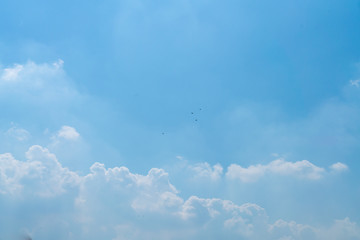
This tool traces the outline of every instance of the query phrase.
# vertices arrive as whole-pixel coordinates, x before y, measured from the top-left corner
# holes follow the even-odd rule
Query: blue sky
[[[360,239],[360,176],[360,44],[360,4],[359,0],[279,1],[203,1],[174,0],[166,1],[123,0],[115,1],[5,1],[0,4],[0,189],[0,240],[29,235],[34,239],[339,239]]]

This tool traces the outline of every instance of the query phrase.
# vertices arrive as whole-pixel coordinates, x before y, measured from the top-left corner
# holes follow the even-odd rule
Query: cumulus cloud
[[[163,169],[152,168],[147,175],[132,174],[127,167],[117,167],[106,169],[104,165],[100,163],[95,163],[90,167],[91,173],[83,177],[83,186],[82,190],[85,190],[87,186],[91,185],[95,182],[105,188],[109,187],[115,189],[113,190],[123,195],[123,201],[125,196],[127,197],[129,206],[136,211],[160,211],[175,206],[182,201],[177,195],[177,189],[169,182],[168,175]],[[80,199],[87,199],[86,194],[92,194],[92,187],[90,187],[90,193],[88,190],[80,192]]]
[[[254,203],[247,203],[238,205],[231,201],[215,198],[203,198],[192,196],[185,200],[180,197],[178,192],[170,182],[168,174],[163,169],[151,169],[147,175],[132,174],[126,167],[105,168],[102,163],[95,163],[91,168],[91,173],[85,176],[83,180],[77,202],[83,225],[87,226],[87,233],[83,233],[86,237],[107,235],[114,239],[142,239],[146,238],[157,239],[252,239],[293,239],[320,240],[321,234],[328,229],[317,229],[307,225],[299,224],[293,221],[289,222],[280,219],[274,223],[271,223],[265,209]],[[357,229],[353,222],[350,223],[337,231],[353,231]],[[352,228],[347,229],[348,225]]]
[[[319,179],[326,173],[325,169],[317,166],[310,162],[306,160],[299,161],[295,162],[288,162],[281,158],[273,161],[266,165],[252,165],[246,168],[236,164],[232,164],[228,167],[226,175],[227,179],[237,179],[243,182],[253,182],[264,176],[266,174],[270,174],[284,176],[291,176],[300,178],[304,179],[315,180]],[[337,171],[341,171],[347,169],[346,165],[342,163],[335,163],[330,168]]]
[[[0,154],[0,193],[5,194],[18,195],[24,192],[27,194],[32,194],[49,197],[57,195],[65,192],[65,187],[76,184],[79,180],[79,176],[75,173],[61,166],[54,154],[50,153],[49,150],[35,144],[34,146],[30,147],[26,154],[27,161],[22,161],[16,160],[10,153]]]
[[[75,140],[79,138],[80,136],[80,135],[76,130],[74,127],[66,126],[62,126],[60,130],[58,131],[57,136],[57,137],[62,138],[68,140]]]
[[[179,195],[179,191],[170,183],[169,174],[163,169],[153,168],[145,175],[133,173],[126,167],[119,167],[107,168],[101,163],[94,163],[91,167],[89,173],[82,176],[61,166],[54,154],[44,147],[34,145],[26,152],[26,161],[16,160],[10,153],[0,154],[0,191],[2,203],[0,209],[3,213],[0,217],[0,222],[7,218],[9,202],[3,201],[9,197],[15,201],[11,207],[18,207],[30,214],[26,221],[16,223],[19,231],[24,230],[35,239],[108,239],[164,239],[246,239],[250,240],[261,239],[277,240],[282,239],[316,240],[327,239],[358,239],[360,230],[356,223],[347,218],[343,220],[338,220],[331,226],[319,228],[280,219],[274,222],[270,221],[265,209],[254,203],[237,204],[231,201],[218,198],[202,198],[194,195],[185,200]],[[264,166],[274,172],[286,173],[285,171],[302,174],[306,177],[313,177],[315,166],[306,162],[290,163],[275,161]],[[7,235],[8,229],[0,224],[0,239]],[[71,194],[70,189],[76,189],[75,194]],[[19,197],[27,200],[18,202]],[[37,206],[35,202],[40,202],[42,206]],[[204,169],[216,169],[208,166]],[[42,211],[42,207],[46,207],[46,211]]]
[[[191,196],[183,205],[180,213],[182,218],[195,229],[203,229],[194,235],[199,239],[216,239],[215,235],[221,236],[227,239],[232,239],[256,237],[261,232],[263,233],[267,231],[267,224],[268,218],[264,209],[257,205],[256,204],[248,203],[241,205],[237,205],[230,201],[219,199],[207,199]]]

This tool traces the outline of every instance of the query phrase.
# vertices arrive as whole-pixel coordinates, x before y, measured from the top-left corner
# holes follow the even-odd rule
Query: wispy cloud
[[[13,138],[17,139],[19,141],[24,141],[28,140],[31,136],[31,134],[26,130],[22,128],[16,127],[18,126],[14,126],[10,128],[5,132],[5,136],[6,135]]]
[[[360,79],[356,79],[358,80],[350,80],[350,84],[351,86],[360,87]]]

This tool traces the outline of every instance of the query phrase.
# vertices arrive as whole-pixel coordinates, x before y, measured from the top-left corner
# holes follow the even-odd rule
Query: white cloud
[[[92,183],[101,184],[105,188],[109,187],[122,195],[127,199],[129,206],[136,211],[161,211],[168,208],[176,207],[177,205],[183,201],[178,197],[176,188],[169,182],[168,175],[163,169],[152,168],[147,175],[132,174],[126,167],[118,167],[106,169],[104,165],[99,163],[95,163],[90,167],[91,173],[84,177],[83,186],[83,190],[88,186],[94,184]],[[82,199],[87,199],[86,194],[92,194],[90,187],[90,192],[88,191],[81,192],[80,197]]]
[[[62,59],[58,59],[58,61],[54,62],[53,65],[55,68],[59,69],[63,67],[64,61]]]
[[[290,240],[297,239],[316,239],[315,228],[312,227],[308,225],[299,224],[293,221],[287,222],[281,219],[279,219],[273,224],[269,224],[269,228],[268,229],[269,233],[274,237],[272,238],[286,240],[288,239]]]
[[[74,98],[78,98],[80,96],[73,86],[63,70],[63,60],[59,60],[50,64],[46,63],[42,64],[38,64],[30,61],[24,64],[16,64],[12,67],[2,68],[0,66],[0,89],[1,97],[8,100],[11,99],[12,103],[21,102],[24,104],[36,103],[37,106],[44,105],[51,105],[52,107],[55,102],[59,105],[66,103],[73,102]]]
[[[295,162],[288,162],[283,159],[278,159],[273,161],[266,165],[262,165],[260,164],[256,165],[252,165],[246,168],[239,166],[241,165],[234,164],[230,165],[227,170],[226,177],[230,179],[238,179],[244,182],[253,182],[258,180],[258,179],[266,174],[271,174],[285,176],[292,176],[307,179],[315,180],[321,178],[325,172],[325,169],[317,166],[306,160],[299,161]]]
[[[226,177],[230,178],[231,179],[237,179],[237,178],[244,182],[251,182],[255,181],[259,178],[264,175],[266,167],[262,165],[250,166],[248,168],[244,168],[239,165],[235,164],[231,164],[228,168],[227,170]]]
[[[223,170],[222,166],[219,164],[215,164],[215,165],[211,167],[209,163],[205,162],[203,163],[201,163],[189,166],[190,170],[192,170],[195,174],[196,177],[206,178],[211,180],[215,181],[219,180],[222,176]]]
[[[351,86],[360,87],[360,79],[356,79],[358,80],[350,80],[350,84]]]
[[[336,172],[340,172],[348,170],[348,166],[347,165],[340,162],[338,162],[336,163],[331,165],[330,168],[331,169]]]
[[[12,67],[3,69],[2,71],[0,70],[2,73],[0,79],[0,80],[5,81],[14,81],[18,80],[19,73],[24,69],[23,65],[16,64]]]
[[[68,126],[62,126],[60,130],[58,131],[57,136],[57,137],[62,138],[68,140],[75,140],[79,138],[80,136],[80,135],[76,130],[75,128]]]
[[[0,193],[5,194],[12,194],[17,192],[21,190],[22,189],[22,185],[20,183],[20,179],[25,175],[27,175],[28,171],[28,169],[37,169],[40,167],[36,164],[29,165],[28,163],[23,163],[15,159],[14,158],[10,153],[0,154]]]
[[[37,145],[30,147],[26,154],[27,161],[21,161],[17,160],[9,153],[0,155],[0,178],[1,182],[0,187],[0,192],[3,194],[11,194],[16,195],[20,194],[24,191],[28,194],[32,194],[51,197],[65,192],[65,186],[73,186],[77,184],[79,180],[79,177],[76,173],[72,172],[66,168],[63,168],[56,158],[54,154],[50,153],[47,149]]]
[[[306,160],[299,161],[292,163],[294,162],[288,162],[283,159],[278,159],[273,161],[267,166],[269,171],[276,174],[285,175],[293,175],[304,178],[313,179],[317,179],[321,178],[325,170],[322,168],[316,166],[310,162]]]
[[[27,130],[14,126],[12,127],[6,131],[6,135],[16,139],[19,141],[24,141],[28,140],[31,136],[31,135]]]
[[[78,148],[74,149],[71,149],[73,151],[77,151],[80,146],[80,145],[77,144],[83,144],[83,143],[80,138],[80,135],[74,127],[64,125],[55,133],[50,137],[51,141],[49,145],[47,146],[53,151],[59,153],[66,151],[65,149],[69,149],[71,148],[69,147],[74,147],[72,143],[77,143],[76,147]]]
[[[318,237],[317,239],[322,240],[320,239],[333,240],[343,239],[350,240],[356,240],[360,239],[360,228],[356,222],[351,222],[349,218],[344,218],[346,219],[339,220],[335,220],[333,225],[329,228],[325,228],[315,229],[315,231]]]
[[[269,221],[269,217],[263,208],[254,203],[236,204],[234,202],[217,198],[201,198],[193,195],[186,200],[179,196],[179,191],[170,183],[168,173],[162,169],[156,168],[151,169],[146,175],[131,173],[129,169],[125,167],[105,168],[104,164],[96,163],[92,165],[88,174],[81,176],[61,166],[54,154],[50,153],[48,149],[36,145],[29,148],[26,154],[27,161],[18,161],[9,153],[0,155],[0,192],[4,200],[10,195],[13,200],[13,207],[18,207],[27,213],[25,221],[17,221],[16,226],[19,230],[24,229],[35,239],[94,239],[157,239],[161,240],[174,239],[230,239],[245,239],[249,240],[264,239],[274,240],[285,239],[307,240],[338,239],[359,239],[359,227],[348,219],[338,220],[330,227],[318,228],[290,221],[278,220],[273,223]],[[313,178],[318,168],[306,161],[287,163],[282,160],[272,162],[266,166],[258,165],[253,167],[283,174],[299,174],[304,177]],[[1,214],[0,221],[8,218],[6,210],[8,206],[6,200],[0,207]],[[7,235],[7,228],[0,226],[0,238]],[[207,169],[214,170],[209,165]]]

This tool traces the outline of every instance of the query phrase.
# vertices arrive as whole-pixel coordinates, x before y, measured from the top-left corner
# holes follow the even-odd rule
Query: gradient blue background
[[[20,97],[3,95],[0,99],[0,129],[4,132],[14,124],[31,132],[31,140],[16,144],[0,138],[0,153],[11,152],[17,159],[23,159],[24,152],[33,144],[47,145],[49,136],[44,136],[44,129],[55,133],[63,124],[75,127],[86,143],[68,151],[61,148],[52,150],[63,165],[73,170],[86,173],[93,162],[99,161],[110,167],[125,165],[135,172],[144,174],[152,167],[165,168],[170,174],[170,179],[185,198],[191,195],[229,199],[237,203],[254,202],[264,207],[273,219],[283,218],[317,225],[346,217],[359,223],[360,181],[360,94],[359,88],[348,83],[360,77],[360,0],[317,0],[286,0],[266,1],[262,0],[220,1],[158,0],[80,1],[5,1],[0,2],[0,66],[7,67],[32,61],[39,64],[63,60],[64,76],[74,89],[81,93],[82,98],[69,103],[61,100],[52,102],[44,99],[34,103]],[[181,156],[190,164],[206,162],[212,165],[219,163],[225,168],[233,163],[245,166],[267,163],[275,159],[274,152],[292,162],[306,159],[321,167],[327,167],[336,162],[343,162],[349,166],[349,171],[341,175],[314,182],[272,178],[263,182],[235,186],[223,185],[199,186],[183,179],[177,156]]]

